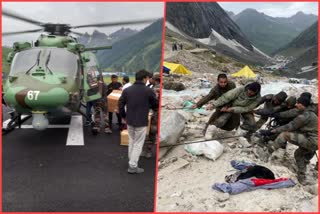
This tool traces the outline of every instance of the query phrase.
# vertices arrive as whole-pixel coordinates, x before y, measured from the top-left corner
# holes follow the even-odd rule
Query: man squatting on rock
[[[207,103],[212,100],[216,100],[220,97],[225,93],[235,88],[236,88],[236,84],[227,78],[226,74],[219,74],[217,79],[217,83],[215,87],[211,89],[211,90],[208,95],[204,97],[190,108],[196,109],[194,108],[200,108]],[[216,108],[216,110],[212,115],[206,125],[204,132],[205,133],[209,125],[213,125],[214,121],[222,114],[221,109],[222,108]],[[206,108],[212,110],[212,105],[211,105]],[[228,127],[222,127],[226,130],[229,130]],[[230,129],[231,130],[234,128]]]
[[[220,111],[218,116],[212,121],[209,122],[214,125],[210,125],[206,133],[206,139],[210,139],[217,135],[219,131],[218,129],[228,130],[229,131],[238,127],[240,123],[240,115],[243,119],[243,122],[240,127],[245,130],[252,132],[255,130],[255,123],[253,111],[256,107],[260,101],[260,91],[261,87],[259,83],[255,82],[231,90],[225,93],[212,103],[214,109],[216,107],[216,111]]]

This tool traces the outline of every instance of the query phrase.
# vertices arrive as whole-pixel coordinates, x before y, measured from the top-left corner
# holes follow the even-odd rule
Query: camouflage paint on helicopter
[[[69,37],[55,36],[51,35],[47,36],[42,35],[36,43],[37,47],[31,47],[31,44],[25,43],[14,43],[14,56],[10,55],[8,57],[11,62],[11,67],[9,76],[4,86],[4,100],[19,113],[33,113],[34,119],[38,117],[38,121],[33,121],[34,128],[41,130],[45,129],[48,124],[47,115],[57,112],[71,113],[80,109],[80,100],[84,97],[86,101],[96,100],[101,98],[101,90],[99,90],[98,79],[99,75],[102,75],[97,61],[94,54],[86,51],[83,45],[77,43]],[[111,47],[100,47],[100,49],[105,48]]]
[[[76,111],[83,114],[80,110],[80,103],[82,99],[88,101],[100,99],[102,95],[102,83],[98,80],[102,75],[95,55],[89,51],[105,49],[110,49],[110,46],[86,48],[82,45],[77,43],[77,40],[68,34],[83,35],[82,33],[76,32],[70,29],[76,29],[90,27],[107,27],[124,25],[150,23],[158,19],[151,19],[133,20],[109,22],[72,26],[68,24],[60,24],[44,23],[7,10],[3,9],[1,15],[41,27],[36,29],[12,32],[2,32],[2,36],[39,32],[45,31],[49,35],[40,35],[33,47],[29,42],[21,43],[18,42],[14,43],[13,52],[8,55],[8,60],[11,64],[9,75],[4,86],[4,100],[10,106],[19,114],[28,114],[33,116],[32,124],[35,129],[42,130],[46,128],[49,123],[47,117],[61,112],[69,114]],[[12,122],[16,119],[12,117]]]

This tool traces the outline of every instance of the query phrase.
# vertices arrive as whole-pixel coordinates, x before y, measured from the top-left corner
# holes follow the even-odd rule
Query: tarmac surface
[[[143,174],[133,175],[127,173],[127,147],[120,145],[120,132],[114,128],[112,135],[103,134],[93,135],[88,127],[84,127],[84,146],[67,146],[66,141],[68,133],[68,128],[54,128],[43,131],[37,131],[33,129],[17,129],[3,136],[2,146],[3,180],[3,211],[93,211],[152,212],[154,207],[154,187],[156,162],[155,157],[151,159],[140,158],[139,165],[146,170]]]

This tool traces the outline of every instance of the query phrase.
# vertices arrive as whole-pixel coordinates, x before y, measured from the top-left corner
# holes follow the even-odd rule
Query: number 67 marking
[[[27,98],[30,100],[37,100],[38,98],[38,94],[39,96],[40,91],[33,91],[31,90],[27,92]]]

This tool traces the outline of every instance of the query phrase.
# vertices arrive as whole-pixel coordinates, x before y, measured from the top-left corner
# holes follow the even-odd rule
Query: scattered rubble
[[[256,152],[256,147],[252,145],[243,137],[218,141],[224,146],[222,155],[215,161],[210,160],[205,157],[192,155],[185,150],[183,145],[172,147],[170,151],[166,151],[166,155],[161,155],[158,183],[158,190],[157,211],[165,211],[188,212],[192,211],[211,212],[230,212],[234,211],[253,212],[300,212],[311,211],[316,212],[318,208],[318,198],[317,185],[302,186],[297,181],[293,156],[296,146],[289,144],[287,149],[288,159],[282,163],[276,155],[268,162],[261,161],[259,156]],[[191,111],[182,110],[186,101],[196,102],[202,97],[209,93],[211,88],[199,88],[200,79],[206,79],[214,84],[219,71],[202,62],[204,58],[210,56],[203,56],[197,52],[184,51],[176,55],[169,56],[184,64],[194,73],[192,77],[180,76],[173,80],[184,84],[186,89],[181,91],[163,90],[162,105],[162,112],[161,129],[161,136],[164,130],[171,139],[170,145],[204,139],[203,129],[210,116]],[[225,175],[233,173],[229,162],[234,159],[252,162],[267,167],[273,171],[277,177],[287,177],[292,179],[298,184],[294,187],[286,189],[266,190],[258,190],[230,196],[210,189],[214,182],[224,182]],[[262,95],[279,92],[284,89],[290,95],[298,95],[305,91],[311,92],[314,103],[318,101],[318,91],[317,84],[313,83],[309,85],[289,83],[288,78],[273,76],[269,74],[264,74],[264,83],[261,90]],[[307,173],[308,177],[317,181],[317,173],[314,169],[316,162],[315,157],[309,165]],[[242,135],[234,130],[226,133],[231,136]],[[232,72],[240,69],[228,65],[228,69]],[[241,80],[234,79],[237,85],[241,85]],[[174,117],[183,118],[180,122],[175,121]],[[247,204],[250,199],[250,206]],[[159,145],[164,145],[162,141]]]

